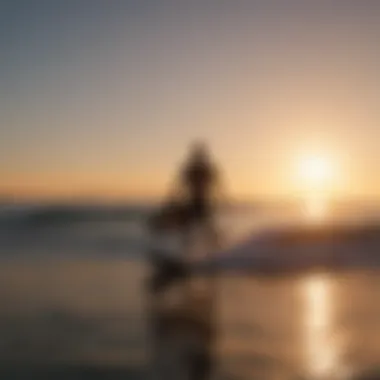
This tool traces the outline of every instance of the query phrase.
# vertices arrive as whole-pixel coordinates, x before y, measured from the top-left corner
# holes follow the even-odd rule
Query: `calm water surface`
[[[362,372],[376,370],[380,365],[380,279],[376,271],[344,273],[315,273],[294,277],[277,277],[223,276],[218,279],[218,308],[217,319],[219,335],[215,349],[217,360],[217,374],[220,379],[345,379],[356,377]],[[110,260],[106,261],[67,261],[31,264],[14,262],[2,265],[0,272],[0,330],[2,338],[0,345],[1,370],[16,371],[20,379],[29,378],[30,371],[23,377],[19,374],[20,368],[31,366],[42,368],[66,368],[73,365],[88,368],[106,368],[106,379],[120,379],[112,371],[116,368],[138,368],[137,374],[123,373],[123,378],[130,379],[142,377],[147,364],[147,351],[150,347],[146,319],[146,305],[142,285],[147,271],[141,262]],[[72,373],[64,377],[62,370],[59,375],[49,378],[72,379]],[[85,376],[82,371],[81,379],[100,378],[93,375]]]
[[[293,278],[261,278],[232,276],[221,281],[220,324],[221,336],[219,350],[221,372],[225,372],[236,378],[269,378],[345,379],[353,378],[366,371],[372,371],[380,366],[380,280],[376,271],[353,273],[315,273]]]

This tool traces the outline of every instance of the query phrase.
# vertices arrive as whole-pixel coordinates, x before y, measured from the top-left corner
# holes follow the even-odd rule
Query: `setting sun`
[[[300,162],[299,172],[302,179],[311,185],[321,185],[331,178],[332,174],[332,165],[330,161],[326,157],[319,155],[311,155],[301,159]]]
[[[305,154],[298,158],[297,163],[297,181],[300,187],[310,195],[311,194],[321,193],[325,195],[332,190],[332,182],[335,178],[335,166],[329,156],[323,154],[319,154]]]
[[[308,220],[313,222],[320,222],[325,219],[326,215],[328,212],[328,203],[334,189],[336,176],[335,169],[336,169],[329,155],[319,153],[307,153],[298,157],[297,162],[297,185],[301,191],[303,199],[305,203],[305,214]]]

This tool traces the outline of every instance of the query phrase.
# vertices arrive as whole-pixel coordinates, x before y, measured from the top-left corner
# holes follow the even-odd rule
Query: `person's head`
[[[205,143],[201,141],[197,141],[192,144],[192,145],[190,149],[190,157],[192,161],[199,162],[208,162],[210,158],[208,149]]]

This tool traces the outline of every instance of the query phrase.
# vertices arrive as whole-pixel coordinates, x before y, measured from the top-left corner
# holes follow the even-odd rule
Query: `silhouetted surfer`
[[[192,146],[189,158],[183,166],[177,178],[174,190],[170,196],[169,201],[150,221],[150,230],[158,242],[165,239],[168,232],[175,233],[181,239],[182,244],[177,246],[177,255],[172,255],[164,244],[164,249],[159,248],[151,257],[160,273],[153,288],[160,287],[170,278],[172,280],[178,276],[182,277],[185,271],[184,266],[184,254],[190,250],[195,239],[202,240],[207,250],[213,249],[217,243],[217,235],[214,218],[214,210],[216,195],[219,189],[219,172],[211,159],[206,146],[202,143],[197,142]]]
[[[192,148],[189,157],[181,169],[176,181],[175,187],[166,205],[151,219],[149,224],[153,243],[149,255],[153,268],[149,289],[151,297],[151,323],[155,348],[154,364],[160,363],[160,353],[168,353],[170,362],[174,365],[178,360],[174,359],[176,352],[164,343],[171,339],[179,339],[179,345],[184,350],[182,354],[183,372],[189,379],[200,380],[208,378],[212,368],[212,347],[215,331],[213,312],[214,288],[212,276],[207,279],[209,292],[195,293],[187,280],[190,276],[192,267],[185,258],[198,251],[197,240],[203,240],[203,249],[208,253],[214,248],[217,241],[214,214],[215,199],[218,188],[219,174],[209,155],[205,144],[195,143]],[[169,311],[165,311],[165,290],[176,284],[182,291],[182,296],[177,309],[170,304]],[[162,373],[158,378],[166,378],[167,373]]]

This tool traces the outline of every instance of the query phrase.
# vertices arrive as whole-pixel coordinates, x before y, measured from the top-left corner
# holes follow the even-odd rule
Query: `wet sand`
[[[0,374],[1,378],[28,379],[32,378],[67,379],[144,379],[150,345],[147,327],[147,307],[142,285],[147,273],[147,267],[141,262],[116,260],[30,261],[3,262],[0,269]],[[217,378],[246,379],[297,379],[304,378],[327,379],[359,377],[361,373],[376,372],[380,365],[380,280],[376,270],[335,274],[317,273],[294,277],[278,277],[225,275],[218,279],[217,325],[218,336],[215,346]]]

